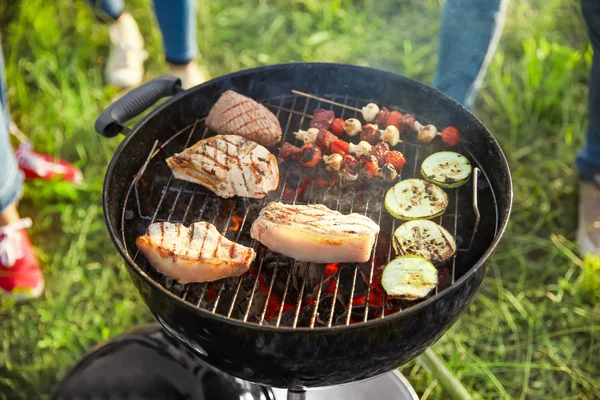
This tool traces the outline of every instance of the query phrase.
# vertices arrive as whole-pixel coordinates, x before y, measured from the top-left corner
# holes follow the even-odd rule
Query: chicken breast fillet
[[[229,198],[235,196],[255,198],[263,198],[269,192],[277,189],[279,182],[279,171],[276,157],[264,147],[242,137],[234,135],[219,135],[200,141],[182,152],[169,157],[166,161],[176,178],[196,183],[204,186],[223,198]]]
[[[205,122],[208,127],[215,132],[221,134],[232,134],[244,137],[265,146],[272,146],[280,142],[282,138],[282,132],[280,124],[276,116],[261,104],[249,98],[231,90],[228,90],[221,95],[217,102],[213,105]]]
[[[379,232],[379,226],[368,217],[355,213],[344,215],[337,211],[332,210],[323,205],[288,205],[277,202],[271,202],[262,211],[251,227],[251,237],[259,241],[272,251],[277,252],[300,261],[306,261],[318,263],[347,262],[365,262],[369,260],[376,236]]]
[[[240,276],[248,270],[256,255],[253,249],[235,243],[227,239],[218,232],[215,226],[207,222],[194,223],[188,228],[183,225],[166,222],[150,224],[145,235],[137,238],[136,243],[139,250],[147,258],[151,265],[164,275],[181,283],[196,282],[210,282],[229,277]]]

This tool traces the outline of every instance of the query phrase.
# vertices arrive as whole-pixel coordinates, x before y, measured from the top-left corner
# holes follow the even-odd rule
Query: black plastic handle
[[[127,132],[128,130],[124,125],[125,122],[133,118],[146,110],[161,98],[174,95],[181,91],[181,80],[171,75],[164,75],[148,82],[143,85],[128,92],[121,98],[116,101],[103,111],[96,121],[95,128],[98,133],[106,137],[113,137],[122,132]]]

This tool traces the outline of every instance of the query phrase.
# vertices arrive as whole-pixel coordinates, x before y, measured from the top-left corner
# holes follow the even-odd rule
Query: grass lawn
[[[587,75],[591,64],[591,53],[577,0],[512,0],[499,49],[491,65],[475,112],[497,137],[509,158],[515,186],[514,209],[507,234],[491,263],[489,273],[472,306],[434,348],[474,395],[483,398],[559,399],[600,397],[600,261],[578,256],[574,240],[577,214],[577,181],[573,158],[583,141],[586,124]],[[108,33],[106,27],[97,21],[83,1],[24,0],[0,3],[0,23],[14,119],[40,150],[75,161],[83,170],[87,184],[76,189],[64,184],[27,183],[20,211],[34,220],[33,239],[46,276],[47,287],[41,300],[20,306],[5,302],[0,306],[0,399],[46,399],[55,383],[89,347],[151,317],[127,275],[104,227],[101,205],[101,186],[106,166],[120,139],[102,139],[93,130],[95,118],[120,93],[103,85],[102,69],[107,53]],[[203,64],[212,76],[259,65],[291,61],[331,61],[370,65],[428,82],[432,81],[442,0],[371,1],[309,0],[264,0],[257,2],[214,0],[198,0],[198,35]],[[160,40],[149,1],[127,1],[127,6],[139,22],[151,56],[147,64],[149,78],[165,71]],[[423,398],[447,398],[436,380],[415,361],[402,370]]]

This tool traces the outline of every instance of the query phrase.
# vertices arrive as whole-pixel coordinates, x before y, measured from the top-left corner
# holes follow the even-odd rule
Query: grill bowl
[[[485,263],[497,245],[506,226],[512,201],[512,186],[508,165],[500,147],[489,131],[467,110],[446,96],[418,82],[383,71],[346,65],[301,63],[263,67],[224,76],[178,94],[146,115],[128,134],[117,150],[108,168],[104,188],[104,206],[106,222],[114,244],[125,260],[134,283],[156,319],[172,334],[191,347],[202,359],[223,371],[241,378],[270,386],[291,388],[325,386],[351,382],[382,374],[411,360],[436,341],[457,319],[474,297],[485,275]],[[366,321],[347,325],[343,323],[323,327],[298,324],[275,326],[228,316],[200,300],[199,306],[188,300],[193,297],[194,287],[185,288],[159,276],[138,257],[131,243],[151,221],[136,222],[135,209],[141,215],[159,216],[163,202],[172,202],[165,194],[172,182],[167,175],[157,174],[159,161],[199,138],[191,129],[195,129],[222,92],[232,89],[270,105],[273,111],[282,109],[311,114],[317,103],[294,104],[290,93],[294,89],[347,103],[349,99],[368,101],[416,114],[417,119],[440,127],[454,125],[461,131],[465,151],[483,173],[477,189],[481,219],[472,244],[465,238],[464,249],[452,269],[452,284],[418,304],[403,306],[401,311],[387,315],[366,313]],[[97,129],[112,133],[121,129],[120,124],[152,104],[165,90],[149,94],[147,85],[144,98],[132,91],[122,101],[137,99],[129,109],[118,102],[106,110],[113,120],[99,119]],[[452,218],[457,224],[472,225],[472,206],[464,201]],[[156,198],[137,193],[135,183],[152,186],[161,180],[162,194]],[[279,115],[283,126],[287,122],[285,116]],[[147,210],[143,209],[146,203],[152,206]],[[190,128],[190,134],[181,133]],[[206,200],[197,204],[206,206]]]

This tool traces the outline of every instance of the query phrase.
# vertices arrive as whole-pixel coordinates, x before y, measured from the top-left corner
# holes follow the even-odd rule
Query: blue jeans
[[[155,0],[154,3],[155,14],[162,34],[166,59],[168,63],[184,65],[192,61],[198,53],[196,34],[196,23],[195,0]],[[88,0],[94,7],[98,15],[109,21],[118,19],[124,10],[124,0]]]
[[[597,178],[600,178],[600,2],[597,0],[581,0],[582,13],[586,22],[588,30],[588,35],[592,45],[593,51],[592,67],[589,80],[588,107],[588,113],[589,123],[586,140],[584,146],[577,156],[576,161],[580,179],[590,183],[594,182],[599,183]]]
[[[4,211],[8,206],[16,202],[21,193],[23,185],[23,173],[19,170],[12,148],[9,138],[9,133],[10,117],[7,99],[7,91],[1,43],[0,40],[0,212]]]
[[[436,76],[431,86],[443,92],[468,108],[472,109],[475,97],[481,86],[485,73],[497,46],[504,24],[508,0],[447,0],[444,7],[444,13],[442,18]]]
[[[508,0],[446,0],[441,29],[436,76],[432,85],[472,110],[475,97],[478,91],[501,34]],[[593,50],[593,61],[589,84],[588,110],[589,124],[585,145],[575,159],[580,179],[587,182],[597,182],[600,178],[600,0],[581,0],[582,12],[588,28],[588,32]]]

